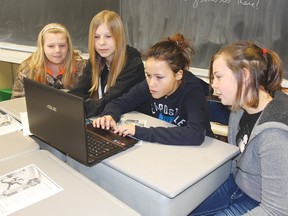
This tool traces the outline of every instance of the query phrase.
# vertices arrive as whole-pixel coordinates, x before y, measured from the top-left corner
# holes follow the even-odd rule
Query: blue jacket
[[[151,115],[156,118],[163,120],[178,126],[166,128],[162,127],[152,127],[148,128],[136,126],[136,131],[134,136],[139,139],[152,142],[157,142],[165,144],[192,145],[200,145],[204,140],[206,135],[212,136],[212,132],[210,126],[209,115],[205,95],[199,79],[190,72],[186,70],[182,79],[183,81],[176,91],[172,95],[158,99],[154,99],[151,95],[146,80],[140,83],[134,87],[126,94],[121,97],[114,100],[106,106],[100,116],[107,115],[111,115],[115,121],[119,121],[122,114],[132,111],[136,108],[148,102],[150,105],[151,111]]]

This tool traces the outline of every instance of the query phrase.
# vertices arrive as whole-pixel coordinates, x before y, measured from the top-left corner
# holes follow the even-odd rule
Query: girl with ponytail
[[[219,50],[212,58],[210,69],[210,81],[214,90],[223,104],[231,107],[231,112],[229,121],[228,138],[228,142],[239,147],[240,153],[234,162],[229,179],[195,210],[191,215],[249,215],[260,216],[283,215],[288,215],[288,147],[287,143],[288,137],[288,96],[280,90],[284,71],[280,57],[274,51],[262,48],[251,42],[247,41],[239,41],[226,46]]]

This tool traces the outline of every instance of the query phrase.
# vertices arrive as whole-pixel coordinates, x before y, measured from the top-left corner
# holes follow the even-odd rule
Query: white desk
[[[22,131],[16,131],[11,133],[0,136],[0,161],[1,161],[8,158],[13,157],[32,151],[37,150],[39,149],[39,145],[30,137],[24,137],[22,133]],[[25,98],[18,98],[20,99],[16,99],[4,101],[0,102],[0,110],[4,111],[4,112],[9,114],[13,117],[18,120],[20,120],[20,112],[25,112],[26,110]]]
[[[189,146],[171,146],[153,143],[144,142],[124,152],[105,160],[101,163],[91,168],[83,166],[68,157],[68,163],[77,170],[84,169],[83,174],[137,211],[142,215],[161,216],[165,216],[174,215],[179,216],[188,214],[226,180],[230,173],[231,159],[239,152],[238,148],[229,144],[213,139],[207,137],[205,141],[202,145],[197,147]],[[130,113],[123,116],[131,119],[144,118],[147,120],[147,126],[172,126],[167,123],[148,116],[144,116],[138,113]],[[17,99],[17,107],[12,105],[16,99],[6,102],[6,107],[12,107],[9,114],[14,112],[25,111],[26,108],[24,99]]]
[[[23,136],[22,131],[16,131],[11,133],[0,136],[0,162],[9,158],[18,156],[24,154],[28,152],[34,151],[39,149],[39,146],[32,138]]]
[[[101,163],[90,168],[82,165],[68,157],[68,163],[77,170],[81,169],[83,174],[137,211],[142,215],[161,216],[166,216],[173,215],[177,216],[186,215],[192,211],[227,179],[230,173],[231,159],[239,153],[238,147],[207,137],[205,141],[201,146],[171,146],[153,143],[144,142],[134,147],[105,160]],[[171,126],[167,123],[138,113],[131,113],[123,115],[125,117],[135,119],[143,118],[147,119],[147,126],[155,126],[159,125],[166,126]]]
[[[22,112],[26,112],[26,102],[25,97],[20,97],[22,98],[18,98],[2,101],[0,103],[0,110],[1,110],[10,115],[19,121],[21,121],[20,114]]]
[[[63,189],[63,190],[49,197],[22,209],[12,214],[12,215],[25,216],[35,216],[33,215],[50,216],[64,215],[77,216],[81,215],[90,216],[88,215],[95,216],[95,215],[108,216],[114,215],[121,216],[126,216],[139,215],[139,214],[95,184],[74,170],[47,151],[39,150],[24,154],[15,158],[11,158],[0,162],[0,176],[11,172],[32,164],[35,165]]]

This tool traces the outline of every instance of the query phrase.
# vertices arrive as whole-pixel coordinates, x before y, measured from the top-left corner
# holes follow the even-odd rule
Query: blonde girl
[[[122,21],[119,15],[113,11],[108,10],[104,10],[95,15],[90,24],[88,44],[89,52],[89,59],[82,76],[76,88],[69,92],[71,93],[80,96],[86,99],[85,104],[85,110],[88,117],[96,115],[103,111],[104,106],[113,99],[118,97],[129,90],[131,87],[145,79],[144,68],[140,53],[134,48],[126,45],[126,40],[125,33]]]
[[[36,51],[27,58],[19,67],[12,91],[12,98],[22,97],[25,96],[23,77],[27,77],[34,80],[54,87],[60,89],[71,89],[75,87],[82,72],[85,65],[85,62],[78,52],[74,50],[69,32],[64,25],[57,23],[50,23],[41,30],[38,36]]]

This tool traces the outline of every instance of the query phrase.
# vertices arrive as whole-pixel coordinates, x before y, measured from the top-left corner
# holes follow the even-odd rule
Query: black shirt
[[[246,144],[247,144],[254,126],[260,115],[262,111],[259,112],[254,114],[248,114],[245,110],[243,114],[239,123],[239,127],[238,132],[236,138],[236,142],[241,152],[243,152],[245,148]]]

